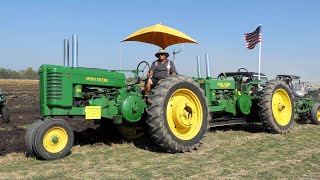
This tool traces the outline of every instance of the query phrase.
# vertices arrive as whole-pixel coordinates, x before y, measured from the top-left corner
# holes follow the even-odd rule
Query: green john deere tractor
[[[5,97],[2,91],[1,92],[1,87],[0,89],[0,123],[9,123],[10,119],[10,114],[8,109],[6,105],[5,104]]]
[[[142,91],[138,84],[125,84],[125,74],[119,71],[50,65],[42,65],[39,70],[40,76],[40,110],[42,119],[36,121],[28,128],[25,138],[27,148],[29,153],[41,159],[53,160],[61,158],[67,155],[73,145],[74,139],[73,131],[69,124],[62,117],[82,116],[86,119],[98,122],[111,122],[121,128],[118,129],[134,137],[139,137],[140,130],[145,127],[154,141],[166,152],[187,152],[198,148],[203,137],[209,127],[237,124],[253,121],[263,122],[273,133],[287,133],[293,124],[294,110],[293,97],[289,88],[283,81],[275,80],[268,81],[262,90],[258,88],[260,81],[255,79],[247,82],[243,82],[243,68],[231,77],[224,75],[217,78],[208,77],[204,78],[197,77],[192,78],[180,75],[169,77],[160,81],[158,86],[154,88],[147,103],[142,98]],[[145,62],[141,62],[133,73],[147,72],[149,65]],[[247,118],[257,110],[259,116],[255,119]],[[147,119],[142,118],[146,114]]]
[[[320,93],[319,89],[314,89],[310,83],[306,82],[301,82],[299,76],[291,75],[277,75],[276,79],[284,81],[290,88],[292,92],[295,104],[295,119],[305,121],[311,120],[311,123],[318,125],[320,124]]]

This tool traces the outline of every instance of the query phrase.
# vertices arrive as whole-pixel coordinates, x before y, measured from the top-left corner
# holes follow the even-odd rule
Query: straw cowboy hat
[[[167,53],[164,49],[160,49],[158,53],[155,54],[155,55],[158,59],[160,56],[160,54],[165,54],[167,59],[168,56],[169,58],[169,53]]]

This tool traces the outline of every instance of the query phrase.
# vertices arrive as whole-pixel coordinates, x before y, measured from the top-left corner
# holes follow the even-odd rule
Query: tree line
[[[37,70],[34,70],[30,67],[24,70],[15,71],[15,70],[6,69],[1,67],[0,70],[0,79],[39,79],[39,74]],[[127,77],[126,80],[126,82],[130,84],[133,83],[137,82],[137,77]]]
[[[18,70],[18,71],[7,69],[1,67],[0,70],[0,79],[37,79],[39,78],[38,71],[36,70],[34,70],[30,67],[24,70]]]

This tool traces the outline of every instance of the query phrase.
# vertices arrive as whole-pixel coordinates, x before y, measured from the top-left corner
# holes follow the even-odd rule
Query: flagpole
[[[259,42],[259,51],[258,72],[258,79],[260,82],[261,78],[261,60],[262,42],[262,35],[261,28],[262,30],[262,26],[260,23],[260,26],[254,31],[250,33],[245,33],[244,36],[246,43],[246,47],[249,49],[253,49]],[[260,90],[260,84],[259,82],[258,87]]]
[[[261,80],[260,75],[261,71],[260,73],[261,63],[261,52],[262,42],[262,38],[259,43],[259,61],[258,65],[259,63],[258,67],[259,65],[258,71],[259,75],[258,73],[258,80],[260,81]],[[262,24],[260,24],[261,27],[259,35],[260,36],[260,32],[262,35]],[[260,87],[260,82],[258,85],[259,89]],[[260,37],[258,38],[260,39]]]
[[[261,50],[262,42],[259,42],[260,46],[259,47],[259,67],[258,74],[259,72],[258,77],[259,82],[260,80],[260,74],[261,60]]]

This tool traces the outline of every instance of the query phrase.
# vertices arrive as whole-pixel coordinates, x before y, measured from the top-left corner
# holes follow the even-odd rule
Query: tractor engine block
[[[42,65],[39,70],[40,74],[40,111],[43,118],[57,116],[84,116],[88,119],[103,119],[101,118],[112,119],[116,123],[122,123],[122,119],[131,122],[139,121],[146,107],[146,103],[142,100],[140,87],[134,86],[127,86],[125,82],[125,76],[123,73],[100,69],[78,68],[50,65]]]

